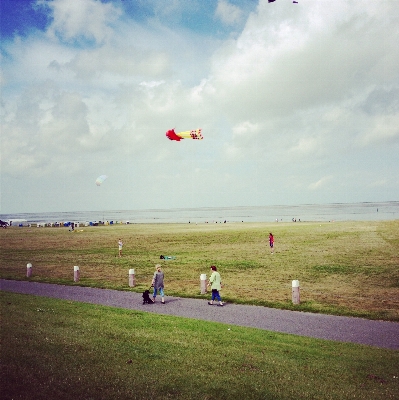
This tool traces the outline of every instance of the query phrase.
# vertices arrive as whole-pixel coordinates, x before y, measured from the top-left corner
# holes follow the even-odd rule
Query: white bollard
[[[129,269],[129,285],[130,287],[134,287],[135,285],[135,270],[133,269]]]
[[[79,266],[74,266],[74,282],[78,282],[80,278],[80,273]]]
[[[31,277],[32,273],[32,265],[33,264],[29,263],[27,265],[27,277]]]
[[[293,280],[292,283],[292,300],[293,304],[300,304],[300,292],[299,281],[297,280]]]
[[[200,277],[200,288],[201,294],[206,294],[207,292],[207,275],[205,274],[201,274]]]

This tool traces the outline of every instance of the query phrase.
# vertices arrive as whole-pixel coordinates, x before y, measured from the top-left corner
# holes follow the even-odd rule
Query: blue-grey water
[[[139,223],[199,223],[242,222],[271,222],[276,221],[289,222],[293,220],[306,222],[313,221],[371,221],[399,219],[399,200],[389,202],[347,203],[325,204],[287,205],[243,207],[201,208],[159,209],[136,210],[90,211],[30,213],[0,214],[0,220],[28,223],[81,222],[94,222],[105,221]]]

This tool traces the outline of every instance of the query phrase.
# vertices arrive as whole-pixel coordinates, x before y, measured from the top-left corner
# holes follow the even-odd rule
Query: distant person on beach
[[[221,281],[221,277],[219,273],[217,270],[216,266],[212,266],[210,267],[212,272],[210,277],[209,280],[208,286],[211,286],[212,292],[212,297],[210,302],[208,302],[209,305],[213,305],[213,301],[215,300],[219,301],[219,306],[223,306],[224,305],[221,298],[219,291],[221,290],[222,285]]]
[[[119,239],[118,241],[119,257],[122,257],[122,252],[123,244],[122,239]]]
[[[150,285],[154,288],[153,295],[153,301],[155,304],[155,301],[158,290],[161,297],[161,303],[165,305],[164,292],[164,274],[159,263],[156,266],[156,271],[154,274],[152,281],[152,285]]]
[[[269,233],[269,243],[271,251],[271,254],[275,253],[274,252],[274,237],[272,233]]]

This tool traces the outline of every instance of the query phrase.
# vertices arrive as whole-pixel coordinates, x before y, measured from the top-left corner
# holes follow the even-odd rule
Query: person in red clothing
[[[269,233],[269,243],[271,251],[271,254],[275,253],[274,252],[274,237],[272,233]]]

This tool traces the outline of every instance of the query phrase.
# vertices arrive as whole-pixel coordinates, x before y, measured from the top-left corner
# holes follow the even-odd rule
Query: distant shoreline
[[[0,214],[0,220],[20,222],[27,224],[78,222],[82,224],[106,222],[121,223],[210,223],[263,222],[290,222],[295,221],[300,222],[359,221],[394,220],[399,219],[399,201],[383,202],[342,203],[320,204],[260,206],[214,207],[165,209],[92,211],[55,212]]]

